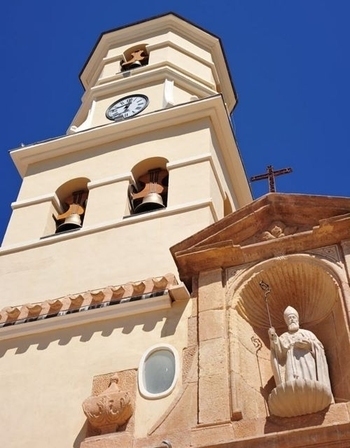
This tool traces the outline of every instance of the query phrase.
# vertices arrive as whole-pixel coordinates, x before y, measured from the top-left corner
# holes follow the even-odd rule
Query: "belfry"
[[[2,447],[15,448],[22,446],[45,448],[49,439],[51,447],[110,448],[224,448],[350,446],[350,353],[349,324],[350,230],[350,198],[271,193],[254,201],[230,120],[237,98],[220,39],[173,13],[102,33],[79,76],[84,88],[82,102],[65,135],[12,150],[10,154],[23,180],[0,251],[0,277],[4,292],[0,300],[1,418],[3,428],[16,428],[2,432]],[[286,329],[283,313],[288,306],[298,310],[298,329]],[[304,378],[304,366],[317,369],[321,364],[328,379],[322,387],[321,375]],[[296,356],[308,360],[301,367],[295,363]],[[261,281],[270,289],[262,291]],[[322,363],[312,360],[322,355]]]

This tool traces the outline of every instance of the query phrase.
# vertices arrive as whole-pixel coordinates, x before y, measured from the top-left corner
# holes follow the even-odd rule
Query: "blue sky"
[[[349,108],[350,100],[350,60],[349,56],[350,36],[350,0],[257,0],[175,1],[137,0],[125,2],[112,0],[32,1],[17,0],[3,4],[0,19],[0,42],[2,101],[0,144],[0,242],[11,213],[10,203],[16,200],[21,181],[7,152],[17,147],[64,134],[79,107],[83,90],[77,77],[101,32],[167,12],[174,12],[215,34],[221,38],[239,100],[233,116],[236,135],[248,177],[264,172],[268,164],[277,169],[291,166],[294,173],[277,178],[277,191],[285,193],[315,194],[337,196],[350,196],[350,180],[348,175],[350,164]],[[257,198],[268,192],[267,181],[252,183],[253,196]]]

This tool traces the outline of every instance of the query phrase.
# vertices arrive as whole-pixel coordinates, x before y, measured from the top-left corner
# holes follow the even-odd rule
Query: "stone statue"
[[[274,409],[273,414],[283,416],[302,415],[305,413],[311,413],[323,409],[330,404],[333,400],[327,362],[324,350],[323,345],[311,331],[300,329],[298,312],[289,305],[284,312],[284,319],[288,327],[288,332],[283,333],[279,338],[274,328],[270,328],[268,332],[270,340],[271,356],[271,364],[277,388],[273,390],[269,398],[270,410],[272,401],[272,408],[276,408],[275,404],[278,404],[277,408],[286,401],[287,408],[293,407],[297,410],[292,411],[278,410]],[[303,405],[301,410],[296,409],[300,406],[296,403],[287,404],[291,399],[291,395],[300,393],[303,400],[315,401],[319,400],[320,404]],[[298,401],[295,395],[291,400]],[[320,409],[314,409],[314,406],[321,407]],[[290,415],[280,415],[286,412]],[[324,399],[320,399],[321,394]]]

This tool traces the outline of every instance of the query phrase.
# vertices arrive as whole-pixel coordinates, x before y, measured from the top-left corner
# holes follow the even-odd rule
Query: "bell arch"
[[[130,184],[128,193],[130,213],[135,214],[152,211],[164,208],[167,206],[169,174],[166,165],[167,167],[168,160],[162,157],[153,157],[144,160],[135,165],[132,169],[132,175],[136,182]]]
[[[247,373],[249,388],[243,392],[249,395],[259,412],[264,413],[264,402],[275,385],[270,364],[270,345],[267,330],[272,325],[279,335],[287,330],[283,317],[283,312],[288,305],[294,307],[299,313],[301,328],[312,331],[322,343],[326,353],[335,402],[350,401],[349,363],[350,355],[347,301],[350,296],[345,272],[339,265],[323,256],[307,254],[293,254],[264,261],[240,270],[230,282],[227,292],[229,326],[231,378],[235,377],[237,369]],[[260,285],[260,281],[270,286],[270,293],[266,294]],[[232,383],[233,388],[239,387],[245,389],[246,385],[237,380]],[[256,371],[250,367],[255,366]]]
[[[147,65],[148,65],[149,57],[148,53],[146,49],[146,44],[142,43],[131,47],[124,51],[123,55],[123,59],[120,64],[121,71],[125,71],[130,70]]]
[[[73,230],[77,230],[81,228],[83,224],[88,196],[88,189],[87,185],[90,180],[87,178],[81,177],[79,178],[71,179],[60,186],[55,193],[58,200],[59,208],[53,215],[56,227],[55,234]]]

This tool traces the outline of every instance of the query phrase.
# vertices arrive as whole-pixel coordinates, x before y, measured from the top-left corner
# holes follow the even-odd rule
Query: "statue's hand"
[[[271,327],[270,329],[269,327],[268,334],[271,340],[276,341],[277,337],[277,335],[274,327]]]
[[[312,347],[311,342],[305,339],[301,340],[299,340],[295,342],[295,346],[302,349],[311,351]]]

